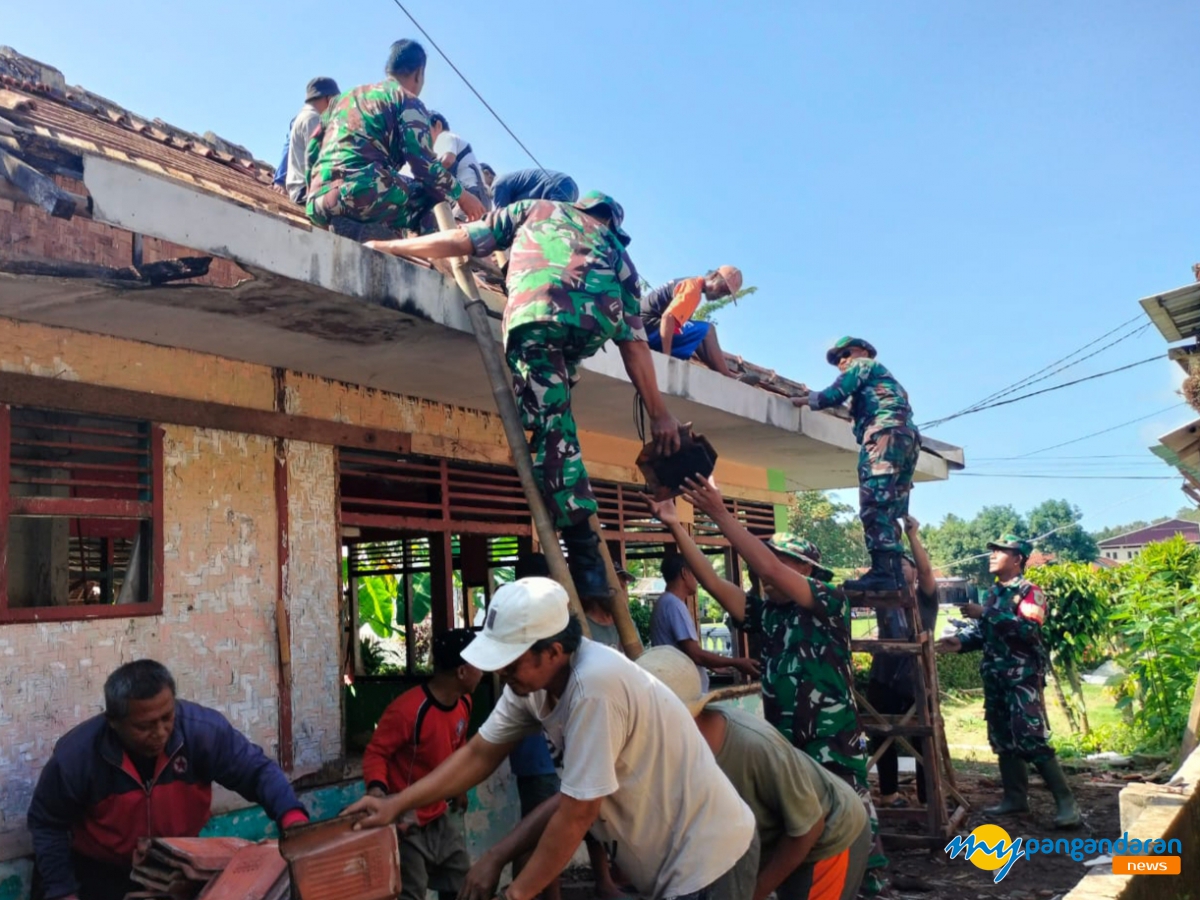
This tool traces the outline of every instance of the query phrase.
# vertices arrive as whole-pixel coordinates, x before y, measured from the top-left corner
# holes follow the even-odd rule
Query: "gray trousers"
[[[426,900],[426,891],[430,889],[453,898],[462,887],[471,863],[466,848],[463,815],[457,812],[448,811],[426,825],[414,827],[400,839],[399,851],[401,866],[401,900]]]

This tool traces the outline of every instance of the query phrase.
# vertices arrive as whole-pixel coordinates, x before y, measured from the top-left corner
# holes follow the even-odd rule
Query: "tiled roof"
[[[60,71],[5,47],[0,47],[0,143],[10,134],[25,152],[54,159],[68,153],[69,166],[49,174],[68,175],[79,167],[79,155],[99,155],[167,177],[257,211],[285,219],[297,227],[312,228],[301,208],[271,188],[274,166],[255,159],[247,148],[231,143],[209,132],[202,136],[178,128],[158,119],[147,119],[81,87],[68,87]],[[727,363],[732,372],[757,374],[762,390],[793,397],[802,390],[799,383],[727,352]],[[504,303],[497,273],[487,273],[487,266],[475,266],[476,280],[482,290],[494,295],[489,305],[495,308]],[[449,275],[449,265],[438,264],[434,267]],[[829,414],[846,416],[843,410],[827,410]],[[16,127],[6,131],[6,122]]]
[[[140,167],[161,176],[170,177],[260,211],[278,215],[305,227],[310,227],[298,206],[271,189],[273,166],[254,159],[248,150],[211,134],[201,136],[179,129],[158,119],[148,120],[80,87],[65,87],[60,72],[0,47],[0,118],[16,126],[15,137],[23,148],[62,148],[82,154],[100,155]]]

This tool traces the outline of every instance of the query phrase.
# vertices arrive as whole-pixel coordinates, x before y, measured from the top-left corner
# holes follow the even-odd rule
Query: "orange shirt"
[[[704,277],[682,278],[674,288],[672,300],[664,312],[664,317],[669,314],[677,321],[675,333],[679,333],[682,329],[682,325],[689,321],[703,297]]]

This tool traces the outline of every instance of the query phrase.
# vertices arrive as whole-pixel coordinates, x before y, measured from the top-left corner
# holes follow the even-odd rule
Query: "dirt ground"
[[[932,853],[925,850],[891,850],[888,854],[891,861],[892,893],[896,898],[926,898],[930,900],[1049,900],[1066,894],[1089,871],[1082,863],[1058,854],[1019,859],[1000,883],[993,883],[994,872],[979,869],[961,857],[952,861],[942,850]],[[1074,831],[1056,831],[1053,827],[1054,801],[1036,773],[1030,775],[1030,814],[988,819],[977,811],[998,801],[1001,793],[996,767],[986,764],[962,765],[956,765],[958,788],[971,802],[973,810],[964,824],[965,833],[986,821],[1000,825],[1014,838],[1053,838],[1112,839],[1120,836],[1118,793],[1129,773],[1066,769],[1084,817],[1084,827]]]
[[[994,873],[977,868],[961,857],[953,861],[940,849],[932,854],[927,850],[889,850],[891,887],[888,895],[896,900],[1052,900],[1066,894],[1086,874],[1086,867],[1068,856],[1050,855],[1019,859],[999,884],[993,882]],[[1127,772],[1075,770],[1064,765],[1084,816],[1084,827],[1074,831],[1059,832],[1053,828],[1054,802],[1036,773],[1030,776],[1030,814],[988,820],[976,811],[998,801],[1001,791],[995,764],[955,761],[959,789],[969,799],[974,810],[964,824],[965,833],[989,820],[1004,827],[1013,838],[1116,838],[1120,832],[1118,792],[1127,782]],[[590,869],[572,870],[564,874],[563,900],[594,900]],[[915,793],[902,775],[901,787],[915,802]]]

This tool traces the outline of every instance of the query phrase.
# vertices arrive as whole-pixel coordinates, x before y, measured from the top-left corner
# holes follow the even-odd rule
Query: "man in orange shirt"
[[[472,693],[483,675],[479,669],[464,662],[460,654],[475,636],[469,629],[453,629],[434,638],[432,651],[435,674],[427,682],[402,694],[387,707],[363,756],[363,775],[368,794],[379,797],[397,793],[424,777],[466,743]],[[466,795],[454,799],[455,815],[449,815],[446,799],[415,810],[415,822],[401,831],[400,856],[403,876],[401,900],[425,900],[427,888],[437,891],[444,898],[455,898],[470,866],[461,814],[466,808]]]
[[[718,341],[715,327],[709,322],[690,321],[702,299],[713,300],[736,295],[742,284],[742,274],[735,266],[722,266],[706,275],[673,280],[644,294],[641,301],[641,311],[650,346],[654,350],[685,361],[695,355],[711,369],[729,377],[738,377],[728,369]]]

